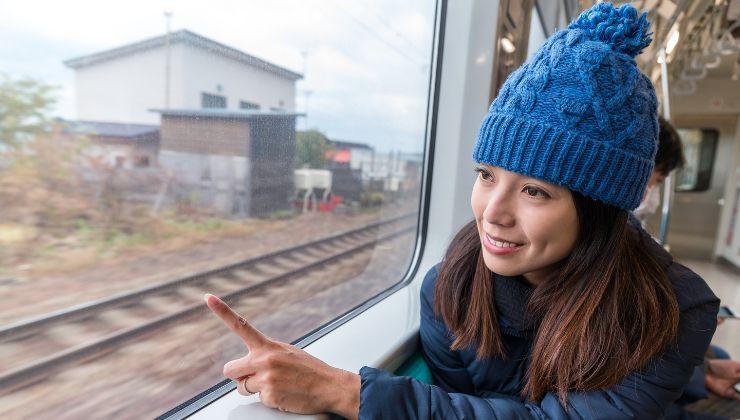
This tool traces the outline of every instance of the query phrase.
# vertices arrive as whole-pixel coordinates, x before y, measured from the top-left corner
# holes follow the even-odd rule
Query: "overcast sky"
[[[294,71],[304,72],[303,51],[307,51],[305,79],[297,83],[296,100],[298,111],[305,111],[305,91],[311,91],[308,107],[308,126],[320,129],[334,139],[369,143],[382,150],[421,151],[424,131],[435,6],[432,0],[351,0],[276,0],[264,1],[242,0],[179,1],[165,0],[131,0],[124,2],[69,0],[63,1],[4,1],[0,19],[0,72],[14,78],[28,76],[59,86],[59,102],[54,115],[75,119],[73,70],[62,65],[63,60],[115,47],[165,33],[164,10],[173,11],[172,30],[187,29]],[[304,122],[299,121],[298,128],[304,128]]]

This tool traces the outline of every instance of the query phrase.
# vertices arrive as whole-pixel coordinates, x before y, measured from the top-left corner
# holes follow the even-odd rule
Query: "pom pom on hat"
[[[636,57],[645,48],[650,44],[652,33],[648,33],[649,25],[646,12],[638,15],[637,11],[633,6],[626,4],[616,8],[611,3],[599,3],[581,14],[578,19],[569,25],[568,29],[579,29],[585,32],[587,38],[608,44],[615,51],[627,54],[632,57]]]

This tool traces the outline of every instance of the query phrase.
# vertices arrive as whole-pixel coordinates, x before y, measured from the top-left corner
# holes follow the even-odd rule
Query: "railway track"
[[[296,276],[371,248],[377,243],[389,240],[416,229],[415,213],[404,215],[241,261],[229,265],[98,300],[0,327],[0,348],[4,347],[0,371],[0,395],[38,381],[68,364],[95,358],[119,348],[122,343],[153,332],[176,321],[180,321],[204,311],[201,296],[206,289],[229,301],[233,301],[243,296],[253,294],[285,282]],[[16,366],[5,366],[10,360]]]

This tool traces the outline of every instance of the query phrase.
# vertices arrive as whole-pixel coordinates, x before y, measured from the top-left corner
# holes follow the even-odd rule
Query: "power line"
[[[392,32],[396,36],[401,39],[405,41],[407,45],[411,47],[415,51],[419,51],[422,49],[417,46],[415,42],[406,37],[403,33],[395,28],[391,25],[384,19],[375,12],[368,8],[365,8],[365,13],[374,16],[376,20]]]
[[[415,59],[406,54],[405,52],[382,37],[364,22],[360,19],[356,17],[337,3],[333,1],[330,1],[337,9],[341,11],[353,20],[368,33],[400,55],[413,63],[417,65],[420,64],[426,65],[426,63],[420,63]]]

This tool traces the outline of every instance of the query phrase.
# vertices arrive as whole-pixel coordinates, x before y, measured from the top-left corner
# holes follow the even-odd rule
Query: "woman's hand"
[[[360,378],[357,374],[332,367],[295,346],[276,341],[264,335],[248,323],[246,319],[235,312],[225,303],[215,296],[206,293],[205,300],[210,310],[214,313],[235,333],[243,340],[249,352],[246,356],[224,364],[223,375],[236,381],[238,392],[243,395],[258,393],[262,403],[269,407],[301,414],[313,414],[330,412],[352,419],[358,418],[359,408]]]

